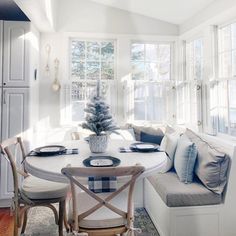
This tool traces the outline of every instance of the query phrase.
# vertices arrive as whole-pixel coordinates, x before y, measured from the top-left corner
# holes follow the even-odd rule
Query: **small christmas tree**
[[[95,133],[98,136],[102,134],[103,133],[110,132],[114,132],[117,128],[114,124],[112,117],[110,114],[110,107],[105,103],[103,98],[100,95],[100,80],[98,80],[97,85],[97,94],[90,99],[90,102],[87,103],[87,107],[83,110],[87,113],[85,120],[87,121],[82,124],[82,128],[88,129]]]

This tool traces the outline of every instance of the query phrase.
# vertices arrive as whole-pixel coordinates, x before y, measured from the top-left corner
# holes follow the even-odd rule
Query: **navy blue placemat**
[[[64,155],[70,155],[77,154],[79,153],[79,149],[78,148],[75,148],[71,149],[64,149],[66,150],[60,153],[55,155],[51,155],[51,156]],[[26,156],[40,156],[42,155],[38,155],[38,153],[33,150]],[[48,156],[50,156],[49,154]]]

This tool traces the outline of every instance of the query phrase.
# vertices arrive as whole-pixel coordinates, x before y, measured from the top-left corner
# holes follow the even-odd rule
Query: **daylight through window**
[[[110,93],[111,92],[111,88],[114,84],[115,76],[115,42],[110,40],[98,40],[100,41],[88,40],[84,41],[82,40],[72,39],[70,45],[70,69],[71,91],[71,121],[80,121],[84,119],[84,110],[86,103],[91,96],[95,90],[97,80],[101,79],[102,83],[101,90],[103,96],[104,96],[108,103],[112,105]],[[113,102],[116,95],[113,91]]]
[[[131,66],[132,68],[131,73],[132,81],[131,85],[133,89],[133,97],[131,107],[130,109],[133,110],[132,116],[132,120],[141,121],[153,121],[158,123],[162,123],[166,118],[169,109],[168,98],[169,93],[168,92],[171,88],[170,84],[171,80],[171,71],[172,67],[171,64],[172,56],[171,58],[172,46],[170,43],[132,43],[131,48]]]

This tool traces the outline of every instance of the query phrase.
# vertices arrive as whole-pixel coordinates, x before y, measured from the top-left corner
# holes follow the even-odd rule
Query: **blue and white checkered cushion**
[[[117,179],[114,175],[114,177],[89,177],[88,179],[88,183],[89,189],[95,193],[112,192],[116,191],[117,187]]]

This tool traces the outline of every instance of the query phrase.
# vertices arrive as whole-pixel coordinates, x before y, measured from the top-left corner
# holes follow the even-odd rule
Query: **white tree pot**
[[[97,134],[93,134],[89,136],[89,145],[91,152],[96,153],[102,153],[106,151],[108,144],[108,136],[107,134],[95,135]]]

